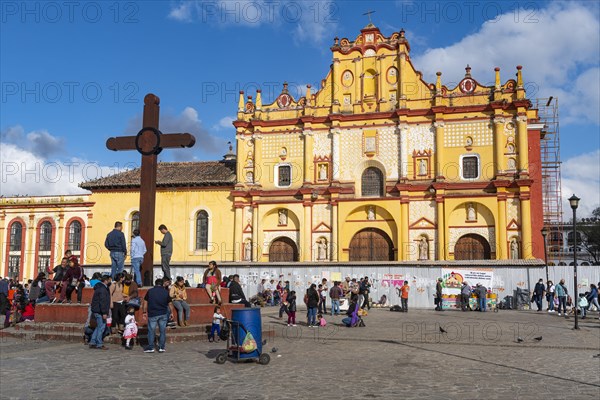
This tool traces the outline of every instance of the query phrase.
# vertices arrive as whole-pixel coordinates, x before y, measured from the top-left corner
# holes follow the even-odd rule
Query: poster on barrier
[[[381,286],[385,288],[388,287],[399,287],[403,285],[405,278],[408,280],[408,277],[402,274],[383,274],[383,276],[381,280]]]
[[[489,289],[492,287],[493,275],[493,269],[489,268],[474,268],[468,269],[442,268],[442,280],[443,294],[450,295],[460,295],[462,284],[465,280],[469,286],[474,287],[479,283]]]

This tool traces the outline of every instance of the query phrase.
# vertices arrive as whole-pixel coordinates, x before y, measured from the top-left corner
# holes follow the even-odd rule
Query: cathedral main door
[[[269,251],[269,262],[295,262],[299,260],[297,247],[294,241],[286,237],[281,237],[274,240],[271,244]]]
[[[459,238],[454,247],[454,260],[484,260],[491,259],[491,250],[488,241],[483,237],[477,234],[468,234]]]
[[[350,243],[350,261],[394,261],[394,254],[393,243],[387,234],[381,230],[374,228],[366,228],[355,234]]]

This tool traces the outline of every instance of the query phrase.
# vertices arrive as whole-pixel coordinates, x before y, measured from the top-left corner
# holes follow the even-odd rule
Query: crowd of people
[[[597,285],[593,283],[589,285],[589,290],[578,294],[578,298],[574,300],[571,297],[565,284],[565,280],[561,279],[558,284],[554,284],[552,280],[548,280],[545,285],[543,279],[540,278],[534,288],[531,303],[535,304],[538,312],[543,311],[543,300],[545,299],[547,303],[547,313],[557,313],[558,316],[563,316],[568,317],[567,306],[572,314],[576,313],[581,314],[582,319],[586,318],[588,313],[592,311],[592,307],[598,312],[600,320],[600,307],[598,299],[598,287],[600,287],[600,281]]]
[[[111,274],[94,273],[89,279],[77,257],[67,250],[59,265],[38,274],[35,279],[22,284],[16,279],[0,279],[0,313],[5,316],[5,327],[15,323],[34,320],[36,303],[71,303],[75,291],[77,303],[82,303],[83,289],[90,286],[94,291],[85,330],[86,341],[91,348],[104,349],[103,338],[110,333],[121,335],[126,349],[130,349],[137,336],[136,310],[142,308],[144,322],[148,322],[148,343],[154,343],[155,328],[159,328],[158,351],[165,352],[165,329],[188,325],[191,311],[187,295],[188,281],[179,275],[173,283],[170,276],[170,253],[173,242],[171,234],[164,225],[159,226],[164,238],[155,243],[161,246],[163,278],[157,279],[142,300],[138,294],[142,285],[140,266],[147,249],[137,230],[133,232],[131,251],[131,274],[123,269],[127,251],[121,223],[116,221],[115,228],[107,236],[105,245],[111,252]],[[205,271],[198,287],[206,290],[210,303],[215,305],[209,340],[218,340],[223,319],[221,289],[229,288],[229,303],[247,306],[279,306],[279,319],[287,314],[287,326],[296,326],[298,296],[288,280],[262,279],[258,285],[256,295],[248,300],[243,291],[239,275],[224,276],[215,261],[211,261]],[[349,327],[364,325],[362,318],[373,305],[386,306],[388,301],[385,295],[375,303],[370,297],[372,286],[369,277],[353,278],[347,277],[342,281],[330,282],[325,278],[307,288],[302,299],[307,309],[306,322],[308,327],[325,326],[329,307],[329,316],[343,316],[342,323]],[[537,307],[537,311],[542,311],[544,298],[547,303],[547,312],[567,316],[567,310],[580,313],[584,320],[594,308],[600,315],[598,300],[598,285],[593,284],[573,302],[562,278],[558,284],[540,279],[533,290],[531,301]],[[485,312],[488,308],[487,299],[488,289],[480,284],[472,287],[466,282],[462,282],[458,304],[462,311],[471,310]],[[396,288],[400,305],[392,307],[393,311],[408,312],[410,288],[408,280]],[[443,311],[443,279],[438,278],[433,302],[437,311]],[[154,347],[150,346],[144,350],[153,353]],[[476,300],[474,307],[472,301],[474,296]]]
[[[319,284],[311,284],[306,290],[303,299],[307,309],[307,315],[306,322],[308,327],[324,326],[326,322],[324,316],[328,314],[327,308],[328,300],[330,305],[329,312],[330,316],[336,316],[341,315],[341,301],[348,302],[347,320],[342,320],[347,326],[351,326],[352,314],[359,314],[359,310],[370,310],[372,304],[369,297],[371,289],[371,284],[368,277],[363,277],[359,279],[346,277],[344,281],[335,281],[330,285],[328,279],[323,278]],[[297,294],[295,290],[291,290],[289,281],[281,279],[275,283],[275,279],[262,279],[257,288],[257,295],[250,299],[250,303],[259,306],[279,306],[279,318],[283,319],[283,313],[287,314],[287,326],[296,326]],[[385,304],[386,300],[384,295],[379,302]],[[407,301],[408,285],[407,284],[405,292]]]

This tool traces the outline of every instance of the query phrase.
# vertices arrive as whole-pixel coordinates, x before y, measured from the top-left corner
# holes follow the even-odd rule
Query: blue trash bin
[[[260,356],[262,352],[262,324],[260,308],[244,308],[242,309],[233,309],[232,312],[232,331],[232,335],[238,346],[241,346],[246,336],[246,332],[250,332],[254,338],[257,344],[257,350],[249,353],[239,352],[239,359],[256,358]]]

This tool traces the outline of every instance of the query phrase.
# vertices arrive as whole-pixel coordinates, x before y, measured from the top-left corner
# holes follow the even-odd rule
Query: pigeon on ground
[[[440,332],[443,333],[447,333],[447,331],[440,326],[439,329]]]
[[[517,337],[517,341],[518,343],[522,343],[524,341],[521,337]]]
[[[267,343],[267,339],[265,339],[262,341],[262,345],[266,345]]]
[[[277,347],[273,347],[271,350],[272,353],[275,353],[279,350],[278,349]]]
[[[542,336],[538,336],[540,337],[535,337],[534,340],[538,341],[538,342],[542,340]]]

